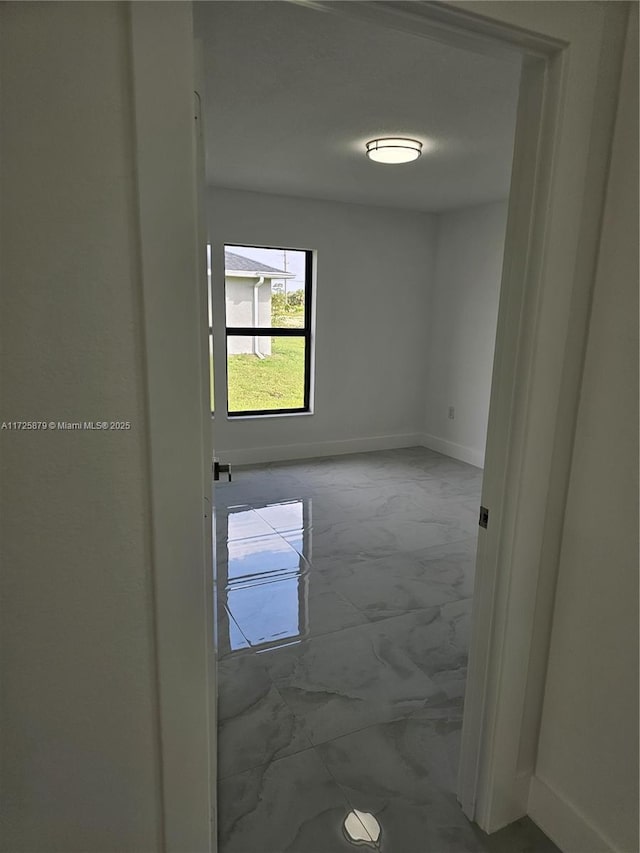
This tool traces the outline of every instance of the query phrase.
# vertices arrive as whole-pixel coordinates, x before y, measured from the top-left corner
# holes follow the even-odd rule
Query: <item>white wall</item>
[[[536,821],[569,853],[636,853],[638,848],[638,185],[638,73],[637,4],[629,28],[605,213],[568,494],[537,764],[531,791],[530,810]]]
[[[435,264],[424,353],[428,368],[426,391],[424,442],[429,448],[483,467],[505,234],[507,206],[505,202],[461,209],[437,215]],[[455,410],[454,420],[447,417],[451,405]]]
[[[1,647],[2,850],[18,853],[156,853],[160,849],[188,849],[169,840],[160,778],[178,767],[161,762],[154,615],[153,611],[148,421],[146,389],[133,117],[129,3],[2,3],[2,421],[123,420],[131,423],[130,431],[1,431],[2,594]],[[197,317],[193,303],[174,287],[182,285],[194,265],[195,232],[181,221],[183,196],[169,195],[175,213],[163,260],[184,253],[189,261],[178,265],[184,279],[173,276],[174,291],[187,308],[174,312],[175,340],[165,341],[167,396],[177,390],[197,400],[197,370],[191,384],[180,381],[187,358],[174,358],[172,347],[193,351],[181,343],[191,329],[181,314]],[[179,92],[185,72],[170,49],[163,65],[180,82],[170,96],[187,104],[169,135],[163,122],[156,124],[174,154],[179,139],[191,155],[192,80]],[[194,531],[202,533],[202,482],[182,457],[178,462],[194,483],[190,492],[177,477],[162,504],[170,517],[177,506],[191,508],[191,491],[197,494]],[[168,558],[179,567],[181,587],[191,587],[195,554],[179,521],[166,525],[172,540]],[[173,683],[175,721],[181,697],[192,694],[192,671],[197,665],[182,666],[180,642],[170,650],[180,669],[179,691]],[[173,3],[149,12],[174,24]],[[187,163],[175,158],[171,177],[190,176]],[[159,54],[138,57],[150,75],[160,60]],[[170,414],[163,438],[172,447],[178,445]],[[184,46],[185,29],[172,29],[173,44]],[[160,179],[155,186],[165,208],[167,189]],[[168,116],[164,88],[155,105]],[[200,792],[191,785],[185,796],[200,803]],[[161,300],[166,296],[162,275],[155,277]],[[185,596],[175,595],[171,602],[177,614]],[[193,618],[180,627],[191,636]],[[184,742],[198,726],[185,726]],[[197,600],[202,608],[202,577]],[[206,737],[198,744],[206,756]]]
[[[158,849],[160,785],[153,658],[144,399],[135,245],[131,110],[127,74],[128,29],[124,4],[34,4],[7,4],[3,9],[2,317],[3,327],[2,420],[129,420],[133,428],[122,432],[2,432],[3,617],[2,622],[3,717],[2,722],[3,842],[7,851],[148,851]]]
[[[227,421],[218,398],[215,423],[216,451],[227,460],[245,462],[417,444],[421,438],[424,405],[421,390],[425,383],[424,324],[433,259],[432,252],[434,218],[427,214],[212,188],[209,197],[209,231],[213,246],[212,270],[219,305],[224,304],[220,289],[224,280],[222,253],[224,243],[313,249],[317,252],[315,414]],[[214,307],[214,324],[217,390],[224,387],[224,318]]]

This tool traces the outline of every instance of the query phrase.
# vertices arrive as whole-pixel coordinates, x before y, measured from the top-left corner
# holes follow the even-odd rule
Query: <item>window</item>
[[[225,291],[228,412],[231,417],[254,415],[306,412],[310,410],[311,342],[311,308],[312,252],[308,250],[225,245]]]

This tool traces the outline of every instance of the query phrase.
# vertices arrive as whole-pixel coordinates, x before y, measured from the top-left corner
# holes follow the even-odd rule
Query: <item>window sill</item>
[[[250,420],[256,420],[280,418],[292,418],[313,416],[314,412],[311,411],[307,412],[296,412],[250,415],[225,416],[228,422],[234,422]]]

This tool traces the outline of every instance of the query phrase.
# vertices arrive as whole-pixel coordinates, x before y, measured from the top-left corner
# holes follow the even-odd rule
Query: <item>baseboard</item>
[[[270,446],[244,449],[231,449],[215,448],[215,454],[222,460],[235,465],[256,464],[279,461],[286,461],[363,452],[421,446],[422,442],[422,435],[418,433],[409,433],[361,438]]]
[[[422,434],[420,443],[425,447],[443,454],[468,463],[480,468],[484,468],[484,452],[465,446],[428,434]]]
[[[482,796],[482,792],[478,789],[478,795],[474,808],[467,816],[471,819],[476,821],[480,828],[489,834],[495,833],[527,815],[528,801],[531,777],[531,771],[518,772],[505,790],[486,792],[486,796]]]
[[[528,815],[564,853],[624,853],[611,840],[607,839],[566,799],[538,777],[534,776],[531,781],[528,808]]]

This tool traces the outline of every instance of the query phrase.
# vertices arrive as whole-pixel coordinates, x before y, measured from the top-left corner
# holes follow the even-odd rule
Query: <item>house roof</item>
[[[270,266],[261,261],[255,260],[232,252],[225,249],[225,273],[233,275],[244,273],[250,276],[263,276],[267,278],[294,278],[294,274]]]

